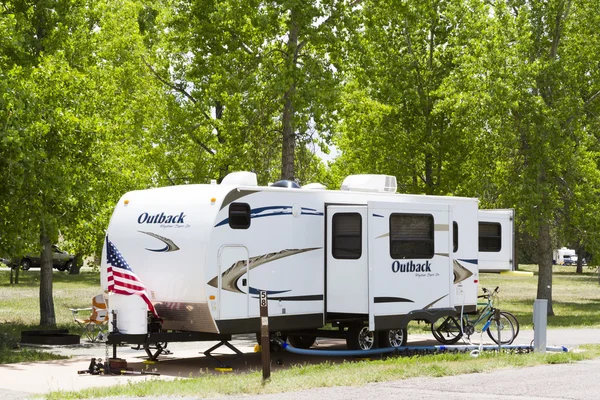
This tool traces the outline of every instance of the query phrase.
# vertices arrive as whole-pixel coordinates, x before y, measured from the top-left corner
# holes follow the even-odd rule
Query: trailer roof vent
[[[221,183],[223,185],[246,186],[257,186],[257,178],[255,173],[243,171],[233,172],[225,176]]]
[[[397,189],[396,177],[385,175],[363,174],[361,175],[351,175],[345,178],[342,184],[341,190],[348,191],[375,192],[395,193]]]
[[[270,185],[270,186],[274,187],[293,188],[300,188],[300,186],[297,182],[289,180],[280,180],[276,182]]]

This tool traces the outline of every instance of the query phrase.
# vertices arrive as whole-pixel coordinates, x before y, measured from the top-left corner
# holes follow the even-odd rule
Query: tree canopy
[[[600,251],[598,206],[600,113],[600,18],[594,0],[421,1],[327,0],[317,2],[241,0],[150,0],[141,3],[127,0],[7,0],[0,7],[0,186],[0,255],[15,255],[46,249],[62,237],[68,249],[81,255],[99,251],[107,221],[118,198],[127,190],[168,185],[209,182],[237,170],[255,171],[262,185],[280,179],[323,182],[336,189],[344,176],[355,173],[377,173],[397,176],[400,192],[479,197],[483,207],[515,208],[524,257],[540,265],[538,297],[551,299],[552,248],[568,245],[593,254]],[[52,324],[51,267],[46,256],[41,289],[42,324]],[[340,155],[326,164],[316,155],[316,149],[327,152],[333,143]]]

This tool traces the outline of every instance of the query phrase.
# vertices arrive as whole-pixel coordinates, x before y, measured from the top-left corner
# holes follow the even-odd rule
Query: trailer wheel
[[[292,347],[302,349],[308,349],[314,344],[316,340],[316,336],[298,335],[289,335],[288,337],[288,341]]]
[[[346,340],[348,349],[353,350],[368,350],[376,348],[375,336],[375,332],[369,330],[368,326],[364,325],[352,325],[348,330],[348,334]]]
[[[407,332],[406,327],[402,329],[398,329],[388,330],[378,332],[378,343],[380,348],[393,347],[402,347],[406,345],[407,341]]]

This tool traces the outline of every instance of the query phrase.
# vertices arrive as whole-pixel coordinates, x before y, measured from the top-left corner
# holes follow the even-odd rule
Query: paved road
[[[483,374],[470,374],[452,377],[432,378],[417,378],[381,383],[370,384],[362,387],[345,387],[323,388],[273,395],[227,397],[228,400],[239,399],[249,400],[253,399],[268,400],[272,399],[299,400],[308,397],[342,399],[396,399],[408,396],[412,399],[520,399],[585,399],[600,398],[599,359],[566,365],[548,365],[518,369],[505,369]],[[76,371],[87,368],[90,357],[104,357],[105,345],[86,345],[84,346],[49,348],[49,350],[74,357],[70,359],[38,363],[0,365],[0,398],[12,400],[22,399],[56,390],[80,390],[86,387],[115,385],[119,383],[134,382],[150,378],[146,376],[105,376],[76,375]],[[169,345],[174,354],[164,357],[157,367],[163,379],[174,379],[179,376],[187,376],[193,371],[213,369],[215,363],[198,354],[215,343],[174,343]],[[548,345],[573,347],[588,343],[600,343],[600,329],[563,329],[548,331]],[[234,360],[232,356],[225,356],[235,370],[243,370],[244,366],[256,369],[260,364],[260,355],[252,352],[254,341],[253,335],[235,337],[233,344],[245,353],[243,359]],[[142,361],[145,354],[123,346],[119,351],[119,357],[127,358],[130,367],[139,370],[145,367]],[[413,335],[409,340],[409,345],[435,344],[430,335]],[[288,352],[278,356],[283,360],[283,366],[273,365],[274,376],[279,369],[296,362]],[[533,331],[522,331],[517,340],[518,344],[529,344],[533,338]],[[344,345],[334,341],[321,340],[318,347],[339,347]],[[315,362],[321,362],[327,358],[310,358]]]
[[[247,400],[304,400],[308,398],[319,399],[360,400],[406,399],[417,400],[467,400],[471,399],[498,400],[585,399],[600,399],[600,382],[598,378],[600,367],[600,358],[573,364],[547,365],[517,369],[505,369],[487,373],[473,374],[436,378],[414,378],[397,381],[371,384],[361,387],[339,387],[312,389],[305,391],[270,395],[229,397],[228,400],[240,399]]]

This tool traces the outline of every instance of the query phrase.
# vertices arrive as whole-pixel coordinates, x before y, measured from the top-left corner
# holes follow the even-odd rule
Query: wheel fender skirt
[[[417,320],[421,320],[432,323],[441,318],[447,316],[457,316],[458,314],[455,308],[430,308],[432,309],[415,310],[408,313],[409,314],[401,315],[375,316],[375,325],[377,330],[396,329],[405,328],[410,321]]]

